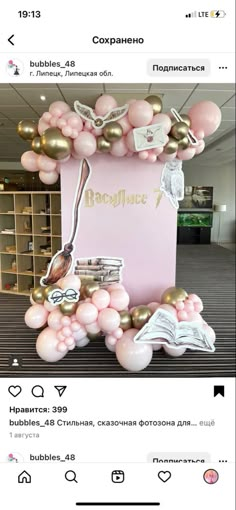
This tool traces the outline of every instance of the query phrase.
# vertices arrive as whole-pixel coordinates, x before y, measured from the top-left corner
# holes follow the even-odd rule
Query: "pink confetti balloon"
[[[98,316],[98,311],[96,307],[91,303],[84,303],[80,305],[79,306],[76,312],[76,316],[80,324],[85,325],[91,324],[91,323],[95,322]]]
[[[139,127],[146,126],[150,124],[153,118],[153,111],[152,107],[147,101],[143,100],[138,100],[136,101],[130,105],[128,113],[128,119],[130,123],[133,127]]]
[[[38,157],[36,153],[32,151],[27,151],[23,153],[21,157],[21,163],[24,168],[28,171],[33,172],[35,172],[39,170],[37,161],[38,159]]]
[[[100,311],[98,315],[98,322],[100,329],[106,333],[111,333],[120,326],[120,316],[118,312],[117,311],[110,308],[106,308],[106,309]]]
[[[126,155],[128,151],[128,148],[125,141],[125,137],[122,137],[121,139],[113,143],[110,151],[111,154],[116,157],[122,157]]]
[[[55,160],[53,160],[47,156],[45,155],[39,155],[37,159],[37,164],[39,171],[46,172],[52,172],[56,169],[57,163]]]
[[[56,331],[60,330],[62,318],[65,318],[59,310],[53,310],[48,316],[48,326],[52,329]]]
[[[161,113],[154,115],[152,120],[151,124],[161,124],[163,129],[164,133],[167,134],[170,132],[171,128],[171,120],[169,116],[165,114]]]
[[[48,314],[47,310],[45,310],[44,306],[40,304],[37,304],[30,307],[25,314],[25,322],[27,326],[33,329],[37,329],[42,327],[46,324],[48,316]]]
[[[95,153],[96,149],[96,138],[91,133],[82,131],[74,141],[73,143],[75,152],[82,158],[83,157],[88,157]]]
[[[140,371],[147,367],[151,361],[153,353],[153,350],[151,344],[134,343],[133,339],[139,330],[132,328],[124,333],[121,339],[117,341],[116,346],[116,355],[117,359],[121,366],[127,370],[135,372]]]
[[[77,290],[79,290],[81,286],[81,281],[79,277],[75,275],[71,274],[69,274],[60,280],[60,285],[61,289],[65,289],[70,288]]]
[[[190,108],[188,115],[191,120],[191,127],[195,132],[199,130],[203,130],[205,136],[209,136],[215,132],[219,126],[221,122],[221,117],[222,117],[220,108],[214,103],[210,101],[201,101]]]
[[[122,289],[119,289],[111,291],[110,296],[110,307],[118,311],[122,311],[123,310],[129,305],[129,301],[130,301],[128,293],[124,290]]]
[[[53,116],[57,117],[61,117],[64,114],[70,111],[70,106],[64,102],[62,101],[56,101],[51,104],[49,108],[49,113]]]
[[[57,171],[48,172],[40,171],[39,173],[39,177],[40,179],[44,184],[51,185],[56,183],[58,179],[58,175]]]
[[[92,303],[96,306],[99,311],[103,309],[108,307],[110,303],[110,296],[109,292],[103,289],[98,289],[100,290],[95,291],[92,296]]]
[[[166,345],[163,345],[163,347],[165,351],[169,356],[173,357],[177,357],[181,356],[185,353],[186,349],[187,348],[182,347],[174,348],[172,346],[172,348]]]
[[[39,356],[45,361],[50,362],[54,362],[58,361],[64,357],[67,351],[67,348],[64,352],[60,352],[57,350],[58,344],[57,333],[49,327],[47,327],[40,333],[37,339],[36,346],[36,350]]]
[[[115,99],[112,96],[104,94],[97,99],[95,106],[95,111],[98,116],[104,116],[114,108],[118,107],[117,106],[117,103]]]

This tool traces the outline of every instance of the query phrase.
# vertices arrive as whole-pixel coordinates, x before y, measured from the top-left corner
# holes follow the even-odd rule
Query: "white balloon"
[[[81,339],[76,341],[76,345],[78,348],[82,348],[88,345],[90,341],[90,339],[86,336]]]
[[[133,339],[139,330],[132,328],[124,333],[121,339],[117,341],[116,348],[116,356],[118,361],[122,367],[130,371],[134,371],[135,372],[140,371],[147,367],[151,361],[153,353],[153,349],[151,344],[134,343]]]

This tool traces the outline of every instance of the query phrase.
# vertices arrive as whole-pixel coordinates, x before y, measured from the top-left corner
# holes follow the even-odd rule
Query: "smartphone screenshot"
[[[22,0],[5,3],[0,9],[0,447],[1,507],[5,510],[121,509],[158,508],[162,510],[235,510],[235,45],[235,7],[233,1],[164,3],[154,2],[79,2],[68,0],[67,4]]]

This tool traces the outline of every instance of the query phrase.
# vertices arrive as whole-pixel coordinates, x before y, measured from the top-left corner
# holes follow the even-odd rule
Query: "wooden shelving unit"
[[[61,247],[61,201],[60,192],[0,192],[0,292],[29,295],[32,288],[39,285],[41,277],[46,273],[47,266],[52,257]]]

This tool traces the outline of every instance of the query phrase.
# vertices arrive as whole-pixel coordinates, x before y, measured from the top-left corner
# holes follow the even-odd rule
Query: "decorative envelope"
[[[133,130],[135,147],[136,151],[141,151],[154,148],[160,147],[165,144],[165,134],[163,128],[161,124],[154,124],[149,126],[137,128]]]

